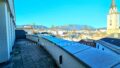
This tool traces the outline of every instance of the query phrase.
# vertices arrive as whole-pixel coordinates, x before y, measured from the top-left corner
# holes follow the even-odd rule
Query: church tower
[[[109,13],[107,16],[107,33],[110,34],[116,33],[120,33],[119,27],[120,19],[120,15],[117,9],[115,2],[115,0],[112,0],[112,3],[110,8]]]

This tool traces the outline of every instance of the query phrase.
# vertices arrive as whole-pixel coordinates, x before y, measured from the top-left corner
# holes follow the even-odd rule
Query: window
[[[112,23],[110,23],[110,26],[112,26]]]
[[[104,48],[101,49],[104,51]]]
[[[60,55],[59,58],[59,62],[61,65],[63,61],[62,60],[62,55]]]
[[[97,47],[99,50],[99,45]]]
[[[112,26],[112,20],[110,20],[110,26]]]

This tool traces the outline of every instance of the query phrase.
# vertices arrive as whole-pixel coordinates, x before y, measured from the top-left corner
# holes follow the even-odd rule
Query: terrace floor
[[[44,50],[41,46],[39,46],[36,44],[30,41],[25,39],[20,39],[22,40],[17,40],[13,49],[13,51],[11,55],[12,56],[10,61],[9,62],[0,64],[0,68],[58,68],[55,62],[52,58],[47,52],[48,51]]]

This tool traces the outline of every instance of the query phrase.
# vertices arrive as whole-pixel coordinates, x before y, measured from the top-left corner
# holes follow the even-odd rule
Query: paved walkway
[[[0,64],[0,68],[57,68],[56,64],[49,54],[41,47],[30,41],[24,39],[16,41],[13,51],[11,61],[8,63]]]

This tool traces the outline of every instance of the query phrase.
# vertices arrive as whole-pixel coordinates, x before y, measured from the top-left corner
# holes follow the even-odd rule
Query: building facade
[[[119,13],[115,3],[115,0],[112,0],[111,9],[110,7],[109,14],[107,16],[107,34],[120,33],[119,22],[120,24],[120,13]]]
[[[8,61],[10,58],[10,53],[12,52],[12,48],[14,44],[15,38],[15,26],[16,28],[15,21],[15,15],[14,4],[14,0],[0,0],[0,63],[2,63]]]
[[[119,45],[120,43],[115,43],[120,41],[120,39],[110,38],[103,38],[103,39],[96,41],[96,48],[102,51],[109,53],[113,55],[117,55],[120,56],[120,46]]]

